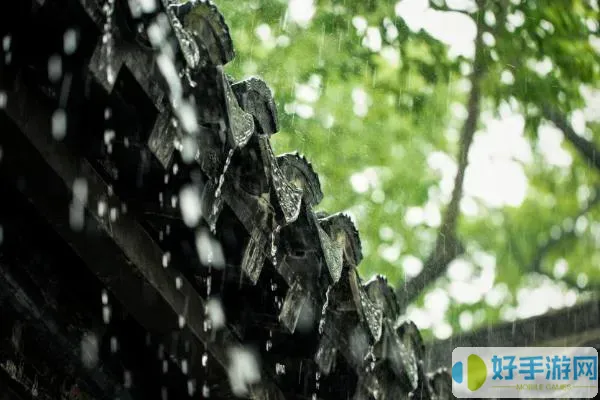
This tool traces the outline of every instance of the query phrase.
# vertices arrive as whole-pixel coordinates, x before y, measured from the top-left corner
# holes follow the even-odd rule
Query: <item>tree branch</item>
[[[432,2],[430,2],[429,7],[434,10],[438,11],[447,12],[455,12],[464,14],[468,16],[472,16],[473,14],[468,11],[460,9],[455,9],[448,7],[444,2],[444,5],[438,5]]]
[[[480,12],[477,24],[477,31],[475,41],[475,54],[472,72],[470,78],[471,87],[467,106],[468,114],[461,131],[461,135],[459,144],[458,167],[451,199],[444,213],[433,251],[425,262],[422,272],[412,279],[400,285],[397,290],[397,296],[402,310],[417,298],[424,289],[439,278],[446,270],[450,262],[464,252],[464,247],[457,237],[456,232],[457,219],[460,214],[460,201],[462,197],[465,172],[468,162],[468,154],[477,126],[480,114],[481,92],[481,82],[484,71],[484,63],[482,43],[482,15]]]
[[[542,268],[543,261],[547,254],[557,245],[567,240],[574,238],[576,234],[574,230],[565,230],[563,229],[558,237],[551,237],[542,245],[536,251],[528,270],[551,278],[556,279],[552,272],[546,271]],[[600,187],[596,187],[593,197],[588,201],[586,205],[574,218],[575,222],[580,217],[586,215],[589,211],[600,203]],[[561,279],[569,286],[580,289],[575,280],[568,276],[566,276]],[[593,290],[600,291],[600,285],[595,285],[590,287]]]
[[[578,135],[573,129],[566,116],[548,104],[543,104],[542,111],[545,118],[553,123],[556,127],[562,131],[567,141],[569,141],[584,158],[600,172],[600,151],[594,143]]]

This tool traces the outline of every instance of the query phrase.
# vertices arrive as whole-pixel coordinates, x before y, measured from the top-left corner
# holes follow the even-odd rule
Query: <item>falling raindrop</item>
[[[113,336],[110,340],[110,348],[112,353],[116,353],[118,350],[118,342],[117,338]]]
[[[106,202],[102,200],[99,200],[97,204],[97,212],[100,217],[103,217],[106,213],[108,207]]]
[[[70,55],[74,53],[76,51],[78,43],[77,42],[77,31],[72,28],[71,28],[67,30],[66,30],[63,36],[63,49],[65,53],[65,54]]]
[[[5,91],[0,91],[0,109],[2,109],[6,108],[7,102],[7,95]]]
[[[222,307],[221,302],[217,299],[212,298],[208,301],[206,305],[206,312],[211,325],[215,330],[222,328],[225,324],[225,314]]]
[[[203,384],[202,393],[203,397],[205,398],[209,398],[210,396],[210,389],[206,382]]]
[[[85,333],[82,338],[81,343],[81,361],[85,367],[91,369],[95,367],[98,361],[98,357],[99,345],[98,340],[95,334],[91,333]]]
[[[107,147],[111,146],[113,141],[115,138],[116,134],[114,130],[110,129],[106,129],[104,132],[104,142]]]
[[[87,204],[88,190],[87,181],[82,178],[75,178],[73,185],[73,190],[74,200],[82,204]]]
[[[225,180],[225,175],[229,167],[232,158],[234,153],[234,149],[230,149],[227,156],[222,172],[219,178],[217,187],[215,191],[213,205],[212,213],[212,217],[216,217],[219,212],[219,202],[221,195],[222,188]],[[211,219],[213,222],[211,228],[214,232],[216,223],[216,218]]]
[[[182,139],[180,151],[181,153],[182,159],[186,164],[190,164],[195,160],[199,150],[197,141],[190,136],[186,136]],[[198,130],[197,123],[195,121],[196,126],[193,128],[197,131]],[[194,114],[194,122],[196,117]]]
[[[320,386],[320,379],[321,375],[320,371],[317,371],[315,374],[315,394],[316,396],[316,392],[319,390]]]
[[[188,393],[188,394],[191,398],[195,393],[196,387],[195,380],[191,379],[189,379],[187,383]]]
[[[276,363],[275,370],[276,368],[276,374],[279,375],[283,375],[287,372],[286,371],[285,365],[280,363]]]
[[[179,315],[178,320],[178,325],[180,329],[184,329],[183,328],[185,325],[186,321],[184,316],[183,315]]]
[[[199,222],[202,215],[200,195],[198,188],[192,185],[185,185],[181,190],[179,194],[179,202],[184,223],[189,227],[195,227]],[[168,180],[168,175],[165,175],[165,179]]]
[[[280,225],[277,225],[275,229],[271,234],[271,254],[272,264],[277,267],[277,251],[278,251],[276,243],[276,236],[279,234],[281,227]]]
[[[181,370],[184,375],[187,375],[188,373],[188,363],[186,359],[183,359],[181,362]]]
[[[109,214],[110,218],[111,221],[114,222],[116,221],[118,215],[118,211],[117,208],[111,206]]]
[[[128,389],[131,388],[132,384],[132,376],[130,371],[126,370],[124,372],[124,387]]]
[[[210,296],[212,287],[212,278],[211,274],[209,274],[206,279],[206,283],[207,297]]]
[[[84,212],[84,208],[82,205],[72,202],[69,207],[69,223],[71,228],[75,231],[81,231],[84,226],[85,217]]]
[[[217,240],[211,237],[211,235],[207,229],[198,229],[196,236],[196,248],[199,257],[202,264],[210,268],[213,267],[220,269],[225,268],[225,261],[222,246]]]
[[[9,35],[7,35],[3,37],[2,45],[3,43],[3,50],[7,53],[10,49],[12,37]]]
[[[36,375],[33,385],[32,383],[31,393],[33,398],[37,397],[39,393],[38,390],[38,380]]]
[[[162,257],[162,264],[163,268],[167,268],[169,266],[171,258],[170,252],[165,252]]]
[[[181,276],[177,276],[175,279],[175,283],[176,287],[178,290],[181,289],[182,285],[182,280]]]
[[[67,117],[65,111],[60,108],[55,110],[52,116],[51,127],[51,131],[54,139],[59,141],[63,139],[66,135],[67,125]]]
[[[257,361],[255,355],[251,352],[241,347],[229,348],[229,357],[230,363],[228,367],[228,375],[230,384],[233,394],[239,397],[247,395],[250,386],[259,382],[261,378]]]
[[[327,310],[329,303],[329,296],[333,286],[330,285],[327,290],[326,293],[326,299],[323,305],[321,315],[322,313],[321,318],[319,322],[319,328],[318,326],[319,334],[323,334],[325,323]]]
[[[162,370],[163,374],[167,374],[168,372],[168,366],[169,364],[167,360],[163,360],[162,365]]]
[[[104,323],[107,324],[110,322],[111,314],[111,309],[109,305],[104,305],[103,308],[103,313],[102,311],[103,319]]]
[[[208,363],[208,354],[205,352],[202,356],[201,360],[202,364],[202,367],[206,368]]]
[[[113,62],[112,58],[114,42],[112,31],[113,31],[113,17],[115,0],[107,0],[103,7],[103,11],[105,19],[102,38],[102,56],[101,61],[103,64],[102,66],[106,73],[107,82],[111,85],[115,82],[115,77],[112,62]]]
[[[48,60],[48,77],[51,82],[57,82],[61,77],[63,72],[62,69],[62,60],[59,54],[53,54]]]

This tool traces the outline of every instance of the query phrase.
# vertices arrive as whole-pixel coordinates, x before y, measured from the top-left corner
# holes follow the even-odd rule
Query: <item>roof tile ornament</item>
[[[189,0],[181,2],[176,2],[172,0],[163,0],[167,5],[167,9],[174,31],[182,52],[189,67],[194,70],[202,67],[208,64],[213,65],[225,65],[234,58],[234,50],[228,27],[222,15],[212,1],[200,0]]]

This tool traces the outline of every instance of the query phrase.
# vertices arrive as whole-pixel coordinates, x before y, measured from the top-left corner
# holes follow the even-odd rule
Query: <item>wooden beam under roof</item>
[[[0,138],[3,154],[2,166],[13,172],[16,185],[20,190],[97,276],[114,294],[131,314],[149,331],[166,336],[179,329],[180,317],[186,321],[183,330],[189,332],[198,345],[206,348],[225,370],[229,364],[228,348],[241,345],[238,339],[227,327],[215,333],[204,330],[204,301],[187,280],[172,269],[162,267],[163,252],[136,220],[128,214],[121,214],[114,220],[101,204],[120,207],[121,202],[112,192],[108,185],[84,158],[73,153],[66,143],[54,140],[49,133],[52,111],[19,75],[7,93],[8,103],[4,112],[18,129],[8,129]],[[85,217],[86,230],[95,234],[82,234],[73,230],[69,223],[69,206],[72,196],[72,186],[76,179],[86,180],[88,192]],[[266,393],[269,399],[283,399],[283,394],[272,381],[268,372],[263,369],[261,384],[255,388],[263,397]],[[181,289],[177,289],[175,281],[178,276],[182,281]],[[201,369],[201,362],[197,360],[191,363]]]

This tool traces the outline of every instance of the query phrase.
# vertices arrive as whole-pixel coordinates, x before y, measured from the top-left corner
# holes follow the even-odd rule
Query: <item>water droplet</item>
[[[227,369],[230,384],[233,394],[239,397],[247,395],[250,386],[260,381],[261,378],[259,365],[255,355],[247,349],[240,347],[229,348],[228,354],[230,362]]]
[[[184,375],[187,375],[188,373],[188,363],[186,359],[183,359],[181,362],[181,370]]]
[[[285,366],[284,364],[276,363],[275,370],[276,368],[276,374],[279,375],[284,375],[286,372]]]
[[[211,292],[212,284],[212,276],[210,275],[208,275],[206,279],[206,282],[207,296],[210,296]]]
[[[225,326],[225,314],[220,301],[212,297],[206,304],[206,313],[210,322],[212,327],[217,330]]]
[[[277,225],[275,229],[271,234],[271,252],[272,264],[277,267],[277,257],[276,259],[278,249],[277,248],[276,242],[276,238],[280,231],[281,227],[280,225]]]
[[[115,222],[117,218],[118,214],[118,210],[114,207],[111,207],[109,215],[110,215],[110,220],[113,222]]]
[[[182,329],[185,325],[186,321],[184,316],[180,315],[179,314],[178,320],[178,324],[180,329]]]
[[[207,367],[208,361],[208,354],[205,352],[202,356],[201,363],[202,361],[202,367]]]
[[[81,343],[81,361],[85,367],[90,369],[95,367],[98,361],[99,344],[96,335],[92,333],[85,333],[82,338]]]
[[[59,141],[63,139],[66,135],[67,127],[67,118],[66,114],[64,110],[59,108],[60,109],[55,110],[52,116],[51,125],[51,129],[52,135],[54,139]]]
[[[194,395],[195,393],[196,387],[195,380],[191,379],[187,381],[188,394],[190,397]]]
[[[103,28],[102,43],[101,54],[102,52],[101,63],[101,69],[105,70],[107,81],[111,85],[114,83],[115,79],[113,67],[113,48],[114,42],[112,33],[113,27],[113,20],[114,6],[115,0],[107,0],[102,9],[105,17],[105,22]]]
[[[192,228],[197,226],[202,216],[200,193],[198,187],[191,185],[185,185],[181,190],[179,196],[179,201],[182,217],[184,222],[187,226]],[[168,174],[164,176],[168,179]]]
[[[107,204],[103,200],[99,200],[97,204],[97,212],[100,217],[102,217],[106,214],[107,208]]]
[[[70,55],[74,53],[76,49],[78,44],[77,41],[77,31],[71,28],[71,29],[66,30],[63,36],[63,49],[65,53],[65,54]]]
[[[61,77],[63,73],[62,68],[62,60],[60,55],[54,53],[48,60],[48,77],[51,82],[57,82]]]
[[[111,309],[109,305],[104,305],[102,315],[103,313],[103,320],[105,324],[108,324],[110,322],[111,314]]]
[[[209,398],[210,396],[210,389],[207,384],[208,383],[204,383],[202,390],[202,394],[204,398]]]
[[[113,336],[110,340],[110,348],[112,353],[116,353],[118,350],[118,342],[117,338]]]
[[[162,266],[165,268],[167,268],[169,265],[171,258],[170,252],[165,252],[162,257]]]
[[[115,139],[116,135],[115,131],[111,129],[106,129],[104,132],[104,142],[106,146],[110,146],[111,145],[113,140]]]
[[[2,42],[4,51],[7,52],[10,50],[11,43],[11,39],[12,39],[10,35],[6,35],[5,37],[4,35]]]
[[[130,371],[126,370],[124,372],[124,387],[128,389],[131,388],[132,384],[132,376]]]

